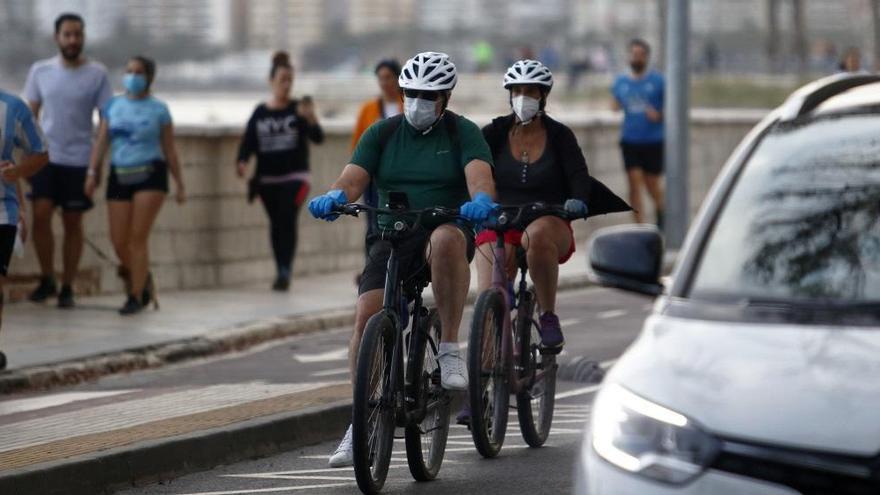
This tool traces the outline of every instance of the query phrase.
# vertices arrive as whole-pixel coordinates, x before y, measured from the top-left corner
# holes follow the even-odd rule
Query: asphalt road
[[[430,483],[415,483],[409,474],[401,441],[396,444],[392,465],[384,492],[390,493],[446,493],[459,495],[467,493],[570,493],[584,423],[588,418],[594,387],[589,384],[561,381],[557,388],[557,407],[551,437],[543,449],[527,449],[519,433],[515,410],[511,417],[504,449],[498,459],[485,460],[475,451],[467,428],[455,427],[450,434],[446,457],[438,479]],[[296,383],[347,379],[345,351],[349,330],[343,328],[266,344],[242,353],[157,370],[107,378],[75,389],[84,391],[109,390],[123,388],[156,389],[229,383],[242,383],[259,380],[271,383]],[[351,469],[327,469],[327,457],[337,446],[334,441],[266,458],[225,466],[162,483],[140,487],[121,492],[128,495],[157,494],[227,495],[273,493],[306,493],[329,494],[358,492]],[[589,288],[560,294],[558,310],[566,336],[566,349],[559,359],[560,365],[579,357],[595,360],[609,367],[636,336],[651,306],[649,299],[602,288]],[[471,321],[467,311],[464,328]],[[460,337],[465,340],[467,332],[462,331]]]

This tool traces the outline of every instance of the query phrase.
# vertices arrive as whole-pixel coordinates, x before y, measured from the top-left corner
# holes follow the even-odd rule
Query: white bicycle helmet
[[[526,59],[515,62],[506,72],[503,85],[504,89],[509,89],[513,85],[540,85],[550,89],[553,84],[553,79],[551,71],[543,64],[539,61]]]
[[[448,54],[436,52],[424,52],[418,54],[406,62],[399,76],[399,86],[403,89],[408,89],[430,91],[444,91],[453,89],[457,81],[456,67],[450,60]]]

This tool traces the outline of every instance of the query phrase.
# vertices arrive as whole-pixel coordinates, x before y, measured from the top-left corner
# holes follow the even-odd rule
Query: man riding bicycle
[[[449,99],[457,80],[456,68],[445,53],[425,52],[417,55],[406,63],[399,78],[400,87],[404,90],[404,115],[377,122],[366,131],[360,140],[349,163],[327,193],[312,200],[308,207],[313,216],[331,221],[337,218],[333,208],[360,198],[371,180],[378,186],[380,207],[386,205],[392,195],[405,194],[410,208],[417,209],[440,206],[460,209],[461,216],[475,223],[485,221],[497,205],[493,202],[494,192],[490,151],[478,127],[470,121],[447,110]],[[441,385],[448,390],[467,390],[467,372],[458,345],[458,333],[470,280],[469,264],[474,254],[474,231],[469,227],[455,223],[435,224],[427,222],[423,231],[414,234],[401,249],[401,275],[412,277],[429,268],[435,302],[443,328],[438,360],[441,368]],[[390,246],[386,241],[371,242],[369,257],[360,282],[355,324],[349,347],[349,363],[353,380],[355,371],[355,362],[362,334],[369,318],[382,309],[386,265],[390,254]],[[351,426],[330,461],[331,468],[352,465],[351,432]],[[391,229],[394,219],[379,215],[379,231]]]

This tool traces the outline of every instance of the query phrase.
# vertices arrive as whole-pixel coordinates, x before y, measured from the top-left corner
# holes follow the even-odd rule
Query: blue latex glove
[[[489,219],[498,206],[497,204],[493,202],[490,196],[483,192],[476,194],[472,200],[467,202],[462,205],[459,211],[460,215],[470,221],[476,223],[481,223]]]
[[[585,202],[579,199],[569,199],[565,202],[564,207],[565,211],[573,218],[586,218],[588,214],[588,208]]]
[[[314,198],[308,203],[308,208],[313,217],[329,221],[333,221],[338,218],[339,214],[332,213],[332,209],[336,206],[348,203],[347,197],[342,189],[335,189]]]

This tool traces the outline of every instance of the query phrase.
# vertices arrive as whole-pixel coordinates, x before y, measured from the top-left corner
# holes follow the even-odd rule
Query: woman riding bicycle
[[[495,119],[482,131],[492,153],[498,204],[519,205],[540,201],[548,204],[564,204],[567,212],[574,218],[630,210],[627,204],[590,175],[583,155],[572,130],[549,117],[544,111],[553,82],[551,71],[538,60],[521,60],[511,65],[504,77],[504,87],[508,92],[513,113]],[[560,352],[564,342],[559,320],[555,312],[559,264],[566,262],[575,251],[575,241],[570,222],[550,215],[534,219],[524,231],[509,231],[505,236],[508,273],[513,273],[515,266],[515,247],[520,246],[524,249],[541,313],[539,318],[542,347],[550,351]],[[477,262],[479,292],[489,287],[492,279],[493,245],[497,237],[493,230],[485,230],[477,236],[478,255]]]

